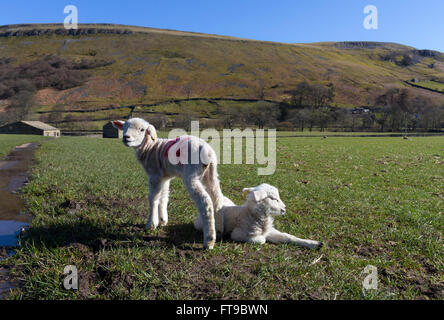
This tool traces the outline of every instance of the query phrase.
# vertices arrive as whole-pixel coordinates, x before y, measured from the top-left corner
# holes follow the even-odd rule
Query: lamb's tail
[[[206,187],[209,194],[211,198],[213,203],[215,219],[216,229],[217,232],[222,234],[224,229],[223,224],[223,218],[220,212],[223,206],[224,198],[220,187],[220,183],[218,178],[217,167],[217,163],[211,162],[208,166],[206,174],[207,182]]]

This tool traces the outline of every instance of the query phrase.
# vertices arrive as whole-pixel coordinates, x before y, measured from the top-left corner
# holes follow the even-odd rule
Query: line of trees
[[[396,132],[405,131],[441,131],[444,126],[444,105],[436,105],[426,96],[416,94],[412,89],[393,88],[376,97],[372,106],[349,108],[340,108],[332,106],[335,95],[335,87],[331,82],[325,85],[300,82],[294,89],[286,91],[288,98],[280,103],[269,101],[259,101],[241,105],[223,106],[216,99],[209,101],[217,107],[212,114],[208,112],[206,119],[202,119],[202,115],[182,107],[180,114],[172,118],[162,114],[150,115],[150,120],[159,128],[173,126],[188,129],[191,120],[200,119],[202,127],[228,128],[254,126],[261,128],[267,127],[285,130],[303,130],[364,131]],[[83,60],[79,62],[72,62],[53,56],[49,56],[37,63],[29,63],[13,67],[13,59],[7,58],[0,59],[0,99],[8,97],[10,102],[9,111],[0,120],[0,124],[20,120],[24,120],[34,102],[33,95],[36,90],[45,87],[63,88],[77,85],[87,78],[79,70],[94,68],[112,62]],[[51,123],[68,122],[95,121],[92,117],[66,119],[60,114],[50,113],[40,119]],[[78,124],[73,124],[73,129]]]
[[[266,127],[289,131],[320,130],[361,132],[366,131],[374,132],[429,131],[441,131],[444,126],[444,106],[434,105],[431,100],[424,96],[415,94],[411,89],[390,89],[375,98],[373,105],[364,107],[346,108],[335,107],[331,105],[335,96],[335,89],[333,84],[324,85],[301,82],[292,90],[287,91],[289,98],[281,103],[275,103],[268,101],[259,101],[248,105],[224,106],[215,101],[210,102],[216,105],[216,109],[213,114],[208,114],[206,118],[202,118],[202,114],[190,110],[185,107],[181,107],[181,113],[173,118],[169,118],[163,114],[150,115],[150,121],[159,128],[178,127],[189,129],[191,121],[200,119],[200,127],[231,128],[253,126],[260,128]]]
[[[253,125],[260,128],[267,127],[276,127],[282,130],[300,130],[300,131],[317,129],[321,131],[327,130],[342,131],[377,131],[381,132],[388,131],[392,132],[409,131],[440,131],[444,126],[444,106],[436,105],[427,97],[415,94],[411,89],[390,89],[376,98],[372,106],[349,108],[338,108],[331,105],[335,96],[335,89],[332,83],[325,85],[301,82],[293,89],[285,92],[289,95],[288,99],[279,104],[267,102],[258,102],[248,107],[220,107],[216,110],[218,121],[217,126],[227,128],[249,126]]]

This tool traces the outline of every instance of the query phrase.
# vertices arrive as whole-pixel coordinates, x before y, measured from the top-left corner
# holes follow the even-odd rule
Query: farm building
[[[45,123],[38,121],[21,121],[9,124],[4,126],[0,127],[0,134],[28,134],[48,136],[56,137],[60,137],[60,130]]]
[[[121,139],[123,136],[123,131],[117,129],[113,126],[111,122],[109,122],[103,126],[103,138],[117,138]]]

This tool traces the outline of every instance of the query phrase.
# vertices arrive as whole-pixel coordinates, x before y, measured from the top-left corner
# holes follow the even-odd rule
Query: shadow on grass
[[[165,231],[170,242],[175,246],[181,248],[188,248],[192,247],[194,249],[202,249],[203,237],[203,233],[195,229],[193,223],[181,223],[169,225],[165,227]]]
[[[37,249],[43,247],[50,248],[65,247],[74,244],[79,244],[87,246],[94,251],[99,250],[105,247],[124,247],[143,246],[172,248],[170,247],[201,249],[203,241],[203,233],[194,229],[193,223],[185,223],[173,224],[154,230],[145,230],[145,225],[124,223],[119,224],[111,223],[105,223],[97,224],[90,222],[59,222],[51,225],[35,226],[30,227],[26,233],[22,238],[22,244],[29,244]]]

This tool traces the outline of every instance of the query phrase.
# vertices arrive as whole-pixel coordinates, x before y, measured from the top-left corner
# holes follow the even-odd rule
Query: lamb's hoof
[[[206,249],[211,250],[213,249],[215,244],[215,240],[210,241],[206,242],[208,243],[204,243],[203,248]]]
[[[266,240],[260,239],[259,240],[255,240],[251,241],[252,244],[257,245],[264,245],[266,242]]]
[[[323,246],[324,245],[323,242],[319,242],[317,246],[316,245],[316,250],[320,250]]]
[[[168,222],[169,221],[160,220],[159,225],[160,226],[162,227],[167,226]]]
[[[157,225],[155,224],[147,224],[145,228],[147,230],[155,230],[157,227]]]

